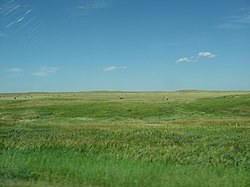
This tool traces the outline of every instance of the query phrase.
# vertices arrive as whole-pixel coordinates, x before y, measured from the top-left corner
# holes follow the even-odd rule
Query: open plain
[[[174,92],[106,92],[46,93],[38,93],[0,94],[0,186],[228,186],[250,186],[250,92],[235,92],[182,90]]]

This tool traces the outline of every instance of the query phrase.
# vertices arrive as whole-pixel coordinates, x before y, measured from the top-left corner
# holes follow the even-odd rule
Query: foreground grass
[[[15,152],[9,151],[3,153],[5,172],[0,174],[5,181],[11,180],[21,182],[27,181],[31,184],[39,184],[41,181],[45,181],[50,184],[78,185],[82,185],[121,186],[181,186],[179,185],[191,186],[247,186],[248,179],[246,171],[234,168],[203,167],[196,165],[166,165],[159,162],[151,163],[138,160],[119,160],[108,158],[99,158],[86,156],[84,153],[74,151],[49,150],[35,151],[29,152],[23,151]]]
[[[0,183],[4,186],[80,186],[84,185],[89,186],[250,186],[250,95],[243,92],[223,92],[131,93],[101,92],[99,93],[88,93],[34,94],[19,95],[19,99],[14,99],[13,95],[4,95],[0,101]]]

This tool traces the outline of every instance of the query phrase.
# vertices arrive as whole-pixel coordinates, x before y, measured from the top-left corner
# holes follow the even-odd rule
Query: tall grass
[[[62,93],[57,97],[52,97],[53,93],[47,94],[33,94],[32,100],[20,95],[19,100],[11,99],[12,95],[6,95],[0,101],[0,183],[4,186],[80,186],[84,185],[89,186],[250,186],[250,94],[232,93],[197,92],[183,95],[179,93],[132,93],[103,92],[99,93]],[[119,99],[121,94],[124,99]]]

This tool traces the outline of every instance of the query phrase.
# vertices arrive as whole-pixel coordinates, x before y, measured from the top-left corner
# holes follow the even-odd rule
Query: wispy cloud
[[[19,17],[14,21],[6,25],[6,28],[8,28],[15,24],[24,20],[26,15],[30,13],[32,10],[31,9],[27,11],[26,11],[23,16]]]
[[[76,16],[81,16],[88,15],[93,13],[97,10],[108,8],[112,7],[113,5],[113,0],[80,0],[76,7],[76,9],[74,11],[73,17]]]
[[[10,0],[12,1],[6,1],[5,3],[1,4],[0,11],[0,13],[4,15],[5,16],[6,16],[12,13],[21,7],[19,6],[21,5],[17,4],[18,3],[14,0]]]
[[[4,27],[5,33],[5,38],[10,36],[14,36],[23,47],[24,50],[28,53],[32,53],[35,48],[38,47],[40,41],[43,39],[46,28],[45,22],[35,13],[30,5],[22,1],[16,0],[5,0],[2,4],[0,0],[0,21],[2,16],[3,18],[3,23],[1,24],[0,25]],[[3,35],[0,35],[0,39],[2,39]]]
[[[212,58],[216,57],[216,55],[211,53],[212,52],[199,52],[197,56],[197,58],[205,57],[208,58]]]
[[[216,56],[216,55],[212,53],[207,51],[202,51],[204,52],[199,52],[196,56],[188,57],[183,57],[176,60],[176,63],[182,63],[193,62],[197,62],[203,58],[209,59],[217,57]]]
[[[81,1],[81,4],[77,6],[79,7],[76,8],[81,9],[88,9],[86,10],[99,9],[107,8],[111,7],[111,2],[113,1],[107,0],[90,0],[88,1]]]
[[[178,63],[187,62],[191,62],[195,61],[191,58],[183,57],[185,58],[181,58],[176,61]]]
[[[6,72],[13,73],[20,73],[24,72],[24,70],[20,68],[14,67],[15,68],[10,68],[6,69]]]
[[[215,26],[212,28],[219,29],[227,29],[231,30],[236,29],[240,29],[245,28],[246,25],[244,24],[240,24],[235,22],[235,23],[229,21],[229,22],[222,23]]]
[[[104,71],[110,71],[123,70],[128,68],[125,66],[117,67],[119,66],[111,66],[101,69]]]
[[[52,67],[44,66],[40,68],[36,71],[31,74],[35,76],[45,77],[49,76],[49,75],[57,73],[57,71],[60,69],[57,67]]]
[[[250,9],[248,8],[241,8],[242,12],[241,15],[235,15],[229,16],[222,18],[223,22],[219,24],[214,26],[214,28],[219,29],[241,29],[246,27],[250,25]]]
[[[13,78],[22,76],[23,74],[24,76],[24,70],[22,68],[14,67],[13,68],[9,68],[5,69],[5,73],[6,71],[9,75],[9,76]]]

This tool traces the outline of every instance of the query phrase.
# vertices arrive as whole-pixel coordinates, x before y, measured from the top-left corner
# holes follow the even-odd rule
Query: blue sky
[[[75,1],[67,0],[0,0],[0,92],[56,91],[118,90],[131,91],[167,91],[183,89],[228,90],[250,90],[250,0],[188,0],[101,0],[79,0]]]

